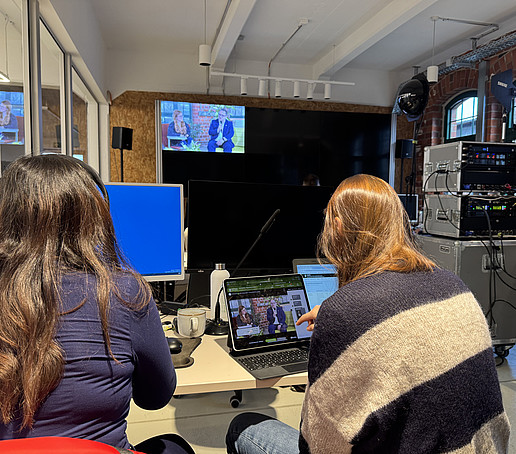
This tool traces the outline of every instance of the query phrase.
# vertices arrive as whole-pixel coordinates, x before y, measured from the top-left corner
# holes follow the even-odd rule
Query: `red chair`
[[[16,439],[0,441],[0,453],[5,454],[122,454],[143,454],[136,451],[118,448],[99,442],[91,440],[60,437],[40,437],[38,438],[32,438]]]
[[[170,123],[166,123],[161,125],[162,129],[162,148],[168,147],[168,142],[167,135],[169,124]]]

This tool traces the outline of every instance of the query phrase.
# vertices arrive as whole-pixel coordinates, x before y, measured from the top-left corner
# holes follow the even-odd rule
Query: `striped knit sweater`
[[[492,352],[490,335],[481,309],[474,297],[458,277],[447,271],[438,269],[433,272],[396,273],[386,272],[352,282],[341,288],[321,305],[311,341],[309,364],[309,380],[302,412],[300,452],[316,454],[371,453],[507,453],[510,426],[504,410]]]

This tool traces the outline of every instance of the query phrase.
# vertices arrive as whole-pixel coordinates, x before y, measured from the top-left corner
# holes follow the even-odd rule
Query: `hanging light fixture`
[[[308,83],[307,94],[307,99],[313,99],[314,83]]]
[[[281,80],[276,80],[275,83],[275,96],[276,98],[280,98],[281,96]]]
[[[300,97],[300,82],[298,81],[294,81],[293,92],[293,96],[296,98]]]
[[[199,65],[204,66],[211,66],[211,46],[207,42],[207,5],[206,0],[204,0],[204,44],[199,45]]]
[[[352,86],[356,84],[353,82],[331,81],[281,77],[260,75],[234,73],[229,73],[217,71],[210,69],[210,76],[232,77],[240,79],[241,94],[244,90],[248,95],[247,84],[242,81],[242,79],[248,80],[249,79],[257,79],[259,83],[258,94],[260,96],[266,96],[269,91],[268,86],[269,82],[274,81],[275,83],[275,97],[282,97],[281,90],[281,83],[286,82],[293,83],[293,97],[300,97],[300,84],[305,82],[308,86],[307,95],[307,99],[313,99],[314,88],[319,83],[325,86],[325,95],[326,99],[330,99],[332,85],[347,86]]]
[[[247,78],[243,77],[242,77],[240,81],[240,85],[241,89],[240,88],[241,95],[247,95]]]
[[[265,96],[266,94],[266,80],[264,79],[259,79],[259,86],[258,95],[261,96]]]
[[[6,16],[5,19],[4,35],[5,49],[5,73],[1,71],[0,72],[0,83],[6,83],[10,82],[8,67],[8,54],[7,33],[7,28],[10,21],[8,16]]]
[[[330,99],[331,97],[331,84],[327,83],[325,83],[324,86],[324,99]]]
[[[431,60],[432,65],[427,67],[427,79],[429,83],[434,83],[438,81],[438,73],[439,69],[438,66],[434,65],[435,48],[436,26],[436,21],[440,18],[437,16],[432,16],[431,19],[433,22],[433,33],[432,56],[432,62]]]

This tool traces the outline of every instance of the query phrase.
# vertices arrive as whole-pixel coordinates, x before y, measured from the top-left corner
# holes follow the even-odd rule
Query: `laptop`
[[[307,322],[298,327],[295,323],[304,313],[311,311],[302,276],[298,274],[283,274],[279,275],[258,276],[238,278],[229,278],[224,281],[225,302],[229,316],[229,327],[228,342],[231,356],[253,375],[257,380],[283,376],[307,371],[308,351],[311,332],[307,330]]]
[[[303,278],[310,306],[313,307],[322,303],[326,299],[335,293],[338,289],[338,280],[336,266],[327,262],[320,263],[318,259],[314,258],[298,259],[293,260],[293,267],[294,273],[300,274]]]

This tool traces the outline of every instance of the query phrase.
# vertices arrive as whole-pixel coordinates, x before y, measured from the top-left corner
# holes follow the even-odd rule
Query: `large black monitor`
[[[241,266],[242,275],[247,270],[255,274],[262,274],[291,271],[293,259],[315,257],[317,238],[322,229],[325,209],[333,191],[331,187],[302,186],[191,180],[188,184],[188,204],[187,215],[188,237],[188,271],[212,270],[215,263],[224,263],[231,273],[256,239],[265,223],[278,208],[280,211],[271,227],[263,236]]]
[[[116,235],[123,253],[133,267],[149,281],[184,280],[184,254],[183,189],[182,185],[135,184],[129,183],[108,183],[106,187],[109,197],[110,209],[113,220]]]

